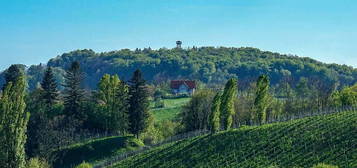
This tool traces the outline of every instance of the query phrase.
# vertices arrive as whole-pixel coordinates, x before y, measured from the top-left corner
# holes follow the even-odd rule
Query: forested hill
[[[63,54],[52,59],[47,64],[56,68],[57,75],[63,73],[63,69],[67,68],[73,61],[79,61],[86,77],[85,83],[88,88],[95,88],[98,81],[105,73],[112,74],[118,74],[123,79],[128,80],[134,70],[138,68],[142,70],[146,79],[150,82],[159,81],[164,81],[168,79],[177,79],[181,78],[199,80],[205,83],[223,83],[229,78],[234,77],[238,77],[241,86],[244,87],[257,78],[260,74],[267,74],[270,78],[273,85],[283,80],[287,79],[293,83],[303,77],[314,80],[318,80],[323,83],[339,83],[340,86],[347,85],[351,85],[357,81],[357,69],[345,65],[331,64],[326,64],[309,58],[287,55],[265,51],[254,48],[248,48],[244,47],[240,48],[212,47],[195,47],[187,49],[168,49],[162,48],[157,50],[153,50],[149,48],[132,50],[126,49],[115,51],[101,53],[97,53],[92,50],[78,50]],[[30,88],[35,86],[40,79],[44,70],[43,66],[31,66],[27,71],[30,82]],[[56,77],[61,81],[61,75]]]

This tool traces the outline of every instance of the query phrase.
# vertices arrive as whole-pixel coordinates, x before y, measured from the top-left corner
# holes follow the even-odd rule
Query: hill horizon
[[[246,47],[235,48],[233,47],[193,47],[191,48],[174,48],[170,49],[166,48],[154,49],[148,48],[131,50],[129,49],[124,49],[98,53],[90,49],[78,50],[73,51],[59,55],[51,59],[45,64],[32,65],[26,68],[21,65],[26,70],[28,77],[30,90],[34,89],[42,79],[46,65],[55,68],[55,75],[58,83],[63,83],[63,77],[66,69],[70,66],[73,61],[77,61],[81,64],[81,68],[85,75],[84,86],[89,89],[95,89],[100,78],[105,74],[117,74],[123,80],[129,80],[131,73],[137,69],[141,69],[145,79],[152,83],[162,82],[177,79],[184,79],[197,80],[207,84],[220,84],[232,77],[239,78],[241,88],[247,88],[259,75],[266,74],[271,78],[271,84],[275,85],[282,82],[286,78],[290,78],[290,84],[296,83],[303,78],[308,78],[310,82],[323,81],[325,89],[335,87],[341,87],[353,85],[357,80],[357,69],[349,66],[336,64],[328,64],[306,57],[301,57],[294,55],[290,55],[280,54],[276,52],[264,51],[256,48]],[[0,84],[5,82],[0,73]]]
[[[224,45],[218,46],[208,46],[210,45],[204,46],[198,46],[192,45],[194,46],[183,46],[182,49],[185,50],[195,48],[193,47],[203,48],[207,47],[208,48],[212,47],[215,48],[252,48],[257,49],[261,51],[266,52],[278,53],[282,55],[299,57],[300,58],[308,58],[324,64],[335,64],[343,66],[347,66],[353,68],[353,69],[357,69],[357,65],[350,65],[342,63],[330,62],[326,62],[319,59],[314,58],[311,56],[302,56],[297,54],[291,53],[287,53],[269,50],[262,49],[257,47],[249,46],[222,46]],[[15,63],[17,64],[26,65],[24,66],[29,67],[33,65],[37,65],[42,64],[47,65],[48,62],[52,59],[62,55],[65,53],[69,53],[74,51],[85,50],[91,50],[95,52],[96,53],[106,53],[118,51],[123,50],[129,50],[134,51],[137,49],[141,49],[141,50],[145,49],[146,47],[142,48],[125,48],[109,50],[104,51],[102,50],[97,51],[97,50],[89,48],[81,48],[69,50],[58,54],[54,56],[49,58],[48,60],[44,62],[40,62],[36,64],[31,64]],[[151,48],[152,50],[169,49],[175,49],[176,47],[169,48],[167,47],[160,47],[156,48],[148,47],[147,48]],[[0,72],[1,72],[5,71],[8,67],[12,65],[13,64],[6,64],[8,65],[0,66]]]

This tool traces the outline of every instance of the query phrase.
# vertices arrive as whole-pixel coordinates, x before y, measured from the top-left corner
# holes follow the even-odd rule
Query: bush
[[[92,168],[93,166],[91,164],[84,162],[79,165],[74,168]]]
[[[329,165],[321,163],[318,164],[312,167],[313,168],[338,168],[338,166]]]
[[[51,167],[47,162],[46,160],[38,158],[31,158],[31,159],[27,161],[26,168],[49,168]]]
[[[189,94],[181,93],[183,94],[176,94],[178,95],[173,94],[169,94],[161,97],[164,99],[172,99],[183,98],[187,98],[192,96]]]
[[[156,89],[154,93],[154,98],[156,99],[160,99],[166,95],[170,94],[166,91],[162,89]]]
[[[153,121],[142,135],[141,133],[140,139],[147,145],[152,145],[171,137],[172,136],[173,136],[180,132],[181,126],[179,122],[175,122],[167,120],[156,123],[153,123]]]
[[[163,139],[163,140],[175,135],[179,132],[180,127],[180,123],[171,121],[170,120],[166,120],[155,124],[156,129],[158,130],[161,135],[161,136]]]
[[[159,130],[155,127],[154,123],[154,119],[153,116],[150,116],[149,119],[148,123],[149,123],[147,128],[145,129],[145,133],[144,131],[140,136],[140,138],[144,143],[146,145],[151,145],[156,143],[162,140],[163,140],[163,138]]]
[[[155,101],[155,108],[164,108],[165,107],[165,103],[162,99],[158,99],[160,100]]]

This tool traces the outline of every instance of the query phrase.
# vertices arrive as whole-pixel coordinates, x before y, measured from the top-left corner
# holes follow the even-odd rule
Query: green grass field
[[[173,167],[178,168],[207,167],[228,167],[251,168],[282,167],[280,168],[301,167],[311,167],[316,164],[321,163],[336,165],[342,168],[353,168],[357,167],[357,111],[348,111],[334,114],[311,117],[286,122],[263,125],[264,126],[247,126],[236,129],[215,134],[202,136],[164,145],[121,161],[112,167],[115,168],[129,167],[142,168]]]
[[[135,150],[144,145],[142,142],[131,136],[119,137],[121,136],[116,136],[112,137],[109,137],[91,140],[83,143],[74,144],[60,150],[55,153],[60,159],[57,160],[54,165],[54,168],[69,168],[79,164],[84,161],[88,163],[94,163],[103,159],[120,154],[126,152],[130,151]]]
[[[151,111],[154,117],[156,122],[158,122],[166,120],[175,120],[180,112],[183,105],[184,105],[192,98],[178,98],[176,99],[163,99],[162,101],[164,102],[165,106],[164,108],[152,108]]]

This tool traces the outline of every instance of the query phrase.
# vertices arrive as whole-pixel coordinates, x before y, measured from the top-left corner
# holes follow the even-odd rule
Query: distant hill
[[[254,48],[250,48],[244,47],[240,48],[212,47],[194,47],[187,49],[170,49],[162,48],[157,50],[153,50],[149,48],[132,50],[124,49],[116,51],[97,53],[91,50],[78,50],[63,54],[50,60],[47,65],[55,67],[58,75],[58,80],[61,81],[61,76],[64,72],[63,69],[67,68],[72,61],[79,61],[86,76],[85,84],[87,88],[96,88],[97,83],[104,73],[117,74],[123,79],[128,80],[135,69],[141,69],[144,73],[144,77],[150,82],[158,82],[170,79],[190,79],[199,80],[205,83],[216,83],[220,84],[232,77],[238,77],[241,87],[246,87],[249,83],[253,81],[261,74],[268,74],[273,85],[287,77],[293,83],[304,77],[314,80],[321,80],[321,83],[338,83],[342,86],[347,85],[351,85],[357,81],[357,69],[345,65],[331,64],[326,64],[309,58],[286,55],[261,50]],[[34,88],[40,79],[43,72],[43,66],[37,65],[28,68],[29,82],[30,89]]]
[[[289,167],[303,167],[309,168],[319,163],[335,165],[341,168],[348,168],[357,167],[357,111],[346,111],[332,114],[305,118],[291,121],[260,126],[248,126],[211,135],[206,135],[177,142],[151,149],[148,151],[128,158],[115,164],[111,168],[132,167],[145,168],[168,167],[192,168],[199,167],[210,167],[214,168],[225,167],[237,167],[241,168],[264,167],[284,168]]]

